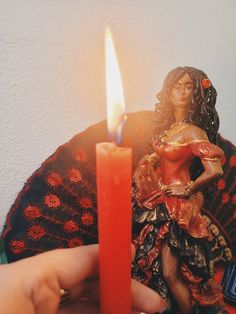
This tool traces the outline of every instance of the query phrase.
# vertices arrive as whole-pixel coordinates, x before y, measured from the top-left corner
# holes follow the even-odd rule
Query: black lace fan
[[[108,141],[105,121],[91,127],[74,137],[67,143],[59,147],[53,155],[49,157],[35,173],[28,179],[8,213],[6,223],[1,237],[5,243],[7,257],[10,262],[45,251],[57,248],[73,247],[98,242],[97,229],[96,185],[95,166],[95,143]],[[224,151],[226,156],[222,161],[224,175],[216,183],[216,189],[205,196],[204,214],[214,235],[212,246],[216,261],[228,261],[235,249],[236,232],[236,178],[236,149],[234,145],[220,136],[218,144]],[[143,155],[151,151],[151,140],[153,113],[146,111],[129,114],[127,123],[124,128],[122,145],[133,147],[133,170]]]

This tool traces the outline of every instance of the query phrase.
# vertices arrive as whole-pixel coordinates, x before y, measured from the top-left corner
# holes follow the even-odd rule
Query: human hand
[[[179,185],[175,184],[177,185],[169,185],[165,190],[165,195],[171,197],[173,196],[186,198],[186,186],[184,185]]]
[[[0,290],[0,312],[6,314],[16,314],[20,313],[35,314],[89,314],[99,314],[99,285],[97,276],[98,272],[98,245],[90,245],[71,249],[61,249],[48,252],[7,265],[0,265],[0,272],[1,283]],[[166,303],[157,293],[150,289],[133,280],[132,281],[132,299],[133,313],[141,312],[150,313],[154,313],[157,311],[162,311],[166,309]],[[71,302],[67,303],[63,308],[58,309],[60,301],[60,292],[62,288],[70,291],[70,298]]]

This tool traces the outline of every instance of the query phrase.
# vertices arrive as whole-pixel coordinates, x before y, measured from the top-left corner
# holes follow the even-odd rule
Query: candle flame
[[[111,137],[113,141],[115,141],[118,145],[121,141],[121,136],[122,128],[126,120],[125,109],[125,103],[124,99],[122,82],[121,77],[120,71],[114,46],[113,40],[111,32],[107,27],[105,37],[105,49],[106,71],[106,84],[107,106],[107,118],[108,130]]]

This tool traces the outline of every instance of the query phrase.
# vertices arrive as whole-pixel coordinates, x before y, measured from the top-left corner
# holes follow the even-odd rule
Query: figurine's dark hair
[[[196,68],[184,66],[185,67],[178,67],[169,72],[164,82],[162,90],[156,95],[159,101],[156,105],[154,119],[154,125],[153,139],[156,143],[160,134],[165,130],[169,129],[170,125],[174,122],[174,118],[173,107],[169,98],[170,92],[174,84],[187,73],[193,81],[194,87],[191,105],[186,121],[191,123],[203,129],[207,134],[210,142],[216,143],[218,129],[219,127],[219,118],[215,106],[217,94],[215,89],[204,72]]]

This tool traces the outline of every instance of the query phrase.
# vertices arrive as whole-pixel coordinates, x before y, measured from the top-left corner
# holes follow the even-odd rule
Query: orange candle
[[[97,187],[98,209],[99,249],[100,285],[101,311],[102,314],[131,314],[131,197],[132,175],[132,153],[131,148],[120,147],[113,142],[110,143],[99,143],[96,147]],[[106,32],[106,78],[108,113],[108,128],[113,141],[119,142],[121,135],[122,125],[124,121],[124,103],[121,79],[117,60],[110,31]]]

